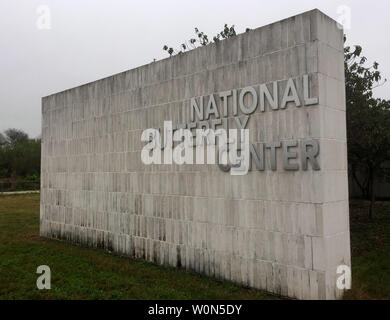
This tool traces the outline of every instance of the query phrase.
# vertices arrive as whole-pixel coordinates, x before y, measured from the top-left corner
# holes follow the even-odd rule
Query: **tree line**
[[[20,179],[39,180],[40,173],[41,139],[34,139],[29,137],[28,134],[18,129],[11,128],[0,134],[0,178],[4,179],[7,178],[13,181]]]

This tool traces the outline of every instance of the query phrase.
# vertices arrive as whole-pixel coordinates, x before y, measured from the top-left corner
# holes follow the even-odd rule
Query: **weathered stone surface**
[[[161,264],[176,266],[299,299],[337,299],[343,294],[336,286],[336,267],[341,264],[350,265],[343,53],[343,34],[334,21],[316,9],[186,53],[156,62],[49,96],[42,98],[42,171],[40,232],[42,236],[62,239],[111,250],[117,253]],[[318,105],[297,107],[291,104],[282,110],[261,112],[257,109],[248,122],[251,142],[256,143],[300,139],[318,139],[320,146],[319,162],[321,170],[283,171],[281,153],[277,155],[278,170],[253,171],[243,176],[233,176],[218,169],[217,165],[146,165],[141,162],[141,133],[144,128],[161,128],[164,120],[172,120],[174,124],[190,122],[189,99],[218,92],[278,81],[285,86],[288,78],[300,79],[306,73],[312,77],[311,93],[319,98]]]

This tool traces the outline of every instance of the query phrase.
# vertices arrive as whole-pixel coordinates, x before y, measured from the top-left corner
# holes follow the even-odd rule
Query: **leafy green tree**
[[[10,177],[14,180],[19,177],[23,177],[27,175],[40,175],[40,162],[41,144],[40,139],[29,139],[28,135],[21,130],[15,129],[7,129],[3,135],[4,140],[0,147],[0,176]]]
[[[12,128],[10,129],[9,129],[4,132],[6,137],[7,142],[8,142],[13,145],[19,142],[27,141],[29,139],[28,134],[22,131],[17,129]]]
[[[40,170],[40,140],[27,140],[26,141],[22,141],[15,144],[13,146],[10,150],[10,158],[12,162],[10,168],[11,166],[11,171],[14,175],[23,177],[27,175],[35,174],[39,174]]]
[[[6,144],[6,139],[4,135],[1,133],[0,134],[0,146],[4,144],[5,142]]]
[[[383,166],[386,161],[390,160],[390,101],[373,97],[373,89],[378,86],[383,84],[386,80],[382,80],[381,74],[378,69],[379,63],[375,62],[370,66],[366,66],[367,58],[361,55],[363,49],[359,46],[352,47],[346,46],[344,50],[345,58],[345,66],[347,117],[347,134],[349,171],[353,179],[361,189],[363,194],[370,200],[369,213],[370,218],[373,218],[373,210],[375,199],[375,192],[374,187],[376,179],[381,176],[389,174]]]
[[[168,52],[167,53],[171,56],[175,54],[181,54],[188,50],[194,49],[200,46],[205,46],[213,42],[217,43],[218,41],[236,36],[236,33],[234,25],[230,26],[230,27],[225,23],[223,30],[216,35],[212,37],[213,41],[210,41],[208,35],[200,31],[196,26],[195,31],[196,37],[188,40],[181,44],[179,50],[176,50],[166,45],[163,46],[163,50]],[[249,31],[248,27],[245,31]]]

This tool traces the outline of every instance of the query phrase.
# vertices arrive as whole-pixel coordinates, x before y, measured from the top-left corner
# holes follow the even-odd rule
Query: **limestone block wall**
[[[336,286],[336,267],[341,264],[350,265],[345,103],[343,60],[343,32],[336,27],[337,23],[316,9],[245,33],[235,37],[49,96],[42,98],[42,158],[40,236],[62,239],[90,246],[105,248],[120,254],[161,264],[179,267],[282,295],[303,299],[338,299],[343,293]],[[318,97],[318,104],[298,107],[290,102],[283,110],[258,109],[251,115],[247,125],[252,143],[307,139],[317,139],[320,147],[318,158],[320,170],[283,170],[281,155],[277,155],[277,170],[270,170],[268,161],[264,171],[253,170],[246,175],[234,176],[220,170],[217,165],[146,165],[141,162],[141,132],[147,128],[161,128],[165,119],[177,124],[190,122],[189,98],[276,81],[286,82],[289,78],[295,79],[298,88],[305,73],[311,78],[311,95]],[[234,118],[228,114],[229,124]]]

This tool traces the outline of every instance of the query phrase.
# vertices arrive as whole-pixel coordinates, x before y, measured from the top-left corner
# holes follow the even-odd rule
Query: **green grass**
[[[22,195],[0,196],[0,299],[275,299],[278,298],[258,290],[248,289],[228,282],[212,279],[178,269],[159,266],[149,263],[116,256],[102,250],[97,250],[73,245],[63,242],[39,238],[39,194],[24,194]],[[375,221],[370,221],[367,217],[367,203],[363,201],[351,201],[351,232],[353,288],[346,294],[345,299],[390,299],[390,202],[378,202],[375,209]],[[51,290],[38,290],[36,286],[36,267],[44,264],[50,266],[52,275]]]
[[[375,215],[373,220],[370,220],[367,215],[369,205],[367,201],[357,200],[351,201],[350,218],[352,262],[352,290],[347,293],[345,299],[390,299],[390,202],[377,202],[375,208]]]
[[[24,195],[0,196],[0,299],[277,299],[261,291],[241,287],[231,283],[212,279],[178,269],[165,267],[112,255],[107,252],[68,244],[63,242],[39,238],[39,194]],[[36,286],[36,268],[40,265],[48,265],[52,269],[51,290],[38,290]]]

